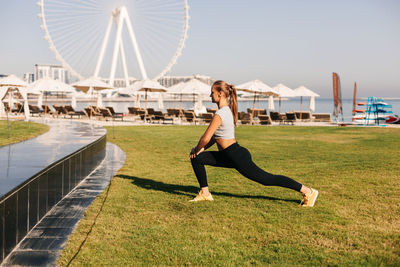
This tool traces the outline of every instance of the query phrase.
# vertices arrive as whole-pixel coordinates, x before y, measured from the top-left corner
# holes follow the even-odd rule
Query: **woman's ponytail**
[[[238,118],[238,109],[237,96],[236,89],[233,85],[229,85],[229,106],[233,115],[234,123],[235,127],[236,126]]]

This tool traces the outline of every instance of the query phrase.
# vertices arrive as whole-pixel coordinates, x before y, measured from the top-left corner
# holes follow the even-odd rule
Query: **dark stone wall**
[[[96,168],[105,157],[106,139],[106,134],[94,142],[82,148],[76,152],[61,159],[31,178],[27,177],[27,181],[13,191],[8,194],[0,200],[0,264],[14,248],[25,236],[43,217],[56,204],[83,180],[89,174]]]

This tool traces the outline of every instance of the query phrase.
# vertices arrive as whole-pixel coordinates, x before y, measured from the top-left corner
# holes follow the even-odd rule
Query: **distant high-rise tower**
[[[35,81],[34,73],[25,73],[23,76],[23,80],[28,83],[31,83]]]
[[[71,77],[69,72],[61,66],[60,65],[40,64],[35,64],[34,71],[35,80],[37,80],[43,78],[51,78],[55,80],[59,80],[65,83],[69,84],[71,80]]]
[[[162,85],[166,87],[169,87],[181,82],[186,82],[190,80],[191,79],[197,79],[207,84],[212,85],[213,81],[211,78],[212,77],[201,75],[195,75],[191,76],[164,76],[157,81]]]

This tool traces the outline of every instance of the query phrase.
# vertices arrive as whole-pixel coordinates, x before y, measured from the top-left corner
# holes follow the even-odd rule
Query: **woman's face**
[[[219,103],[220,98],[221,96],[217,89],[214,88],[216,87],[212,87],[210,96],[212,100],[213,103]]]

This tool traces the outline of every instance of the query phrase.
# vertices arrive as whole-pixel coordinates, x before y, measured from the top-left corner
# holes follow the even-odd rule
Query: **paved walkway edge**
[[[126,157],[125,153],[117,146],[108,142],[106,148],[106,155],[101,164],[56,205],[46,214],[40,222],[36,225],[6,258],[1,266],[55,266],[57,259],[67,242],[69,235],[74,232],[79,222],[83,217],[85,211],[99,194],[102,193],[118,170],[122,167]]]

